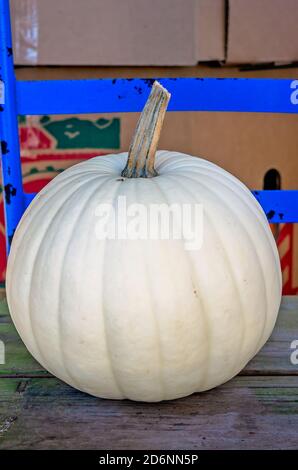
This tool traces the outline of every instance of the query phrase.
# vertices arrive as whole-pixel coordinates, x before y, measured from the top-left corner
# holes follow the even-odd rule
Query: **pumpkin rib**
[[[119,172],[125,160],[126,151],[118,154],[105,155],[97,156],[81,162],[75,164],[67,168],[57,175],[54,179],[49,182],[45,188],[53,184],[57,184],[57,181],[61,181],[68,178],[72,175],[78,174],[82,175],[96,172],[98,176],[119,176]],[[115,162],[118,165],[115,168]],[[81,169],[83,166],[84,170]]]
[[[62,269],[57,269],[59,274],[60,278],[58,282],[58,288],[57,301],[56,303],[57,307],[56,314],[58,326],[58,342],[60,345],[60,356],[64,369],[76,387],[80,388],[80,385],[69,370],[65,357],[62,344],[63,344],[62,337],[62,314],[60,306],[61,301],[62,289],[62,282],[64,269],[63,267],[65,263],[66,257],[68,253],[68,248],[70,240],[73,230],[70,230],[69,236],[65,244],[66,248],[63,253],[61,263]],[[74,220],[73,227],[77,224],[88,203],[93,197],[94,193],[98,191],[98,186],[97,183],[94,191],[93,189],[91,193],[84,202],[81,209]],[[69,199],[64,202],[61,218],[63,218],[63,213],[67,204],[71,200]],[[88,189],[90,188],[90,184],[87,180],[86,185],[88,184]],[[55,219],[57,220],[57,213]]]
[[[269,295],[266,284],[265,280],[266,276],[265,275],[263,266],[260,261],[260,257],[257,253],[257,260],[259,267],[261,271],[263,283],[266,295],[266,309],[264,327],[256,350],[252,357],[257,353],[261,346],[260,346],[263,342],[263,336],[267,326],[268,320]],[[204,173],[204,176],[222,184],[227,190],[231,194],[235,197],[235,194],[226,184],[219,181],[219,179],[213,177],[208,174]],[[239,194],[237,194],[237,198],[240,198],[243,204],[251,214],[256,215],[245,199]],[[245,228],[243,223],[241,223],[243,230],[249,237],[250,243],[254,250],[258,250],[255,248],[258,244],[255,244],[251,236]],[[263,221],[259,219],[262,231],[267,239],[267,240],[272,248],[272,243],[270,243],[270,239],[269,235],[266,231],[262,222]],[[235,212],[231,209],[235,216],[236,217]],[[217,191],[212,190],[214,194]],[[218,195],[219,199],[221,197]],[[275,252],[276,248],[273,250]]]
[[[226,179],[230,182],[236,184],[234,185],[244,190],[242,192],[249,197],[249,200],[254,204],[249,205],[247,201],[242,197],[242,193],[240,193],[240,197],[252,213],[257,216],[258,219],[263,223],[268,223],[267,219],[261,207],[249,190],[239,181],[240,184],[238,186],[238,180],[235,181],[235,178],[227,178],[228,173],[223,175],[221,175],[220,171],[210,170],[206,167],[203,168],[208,172],[203,173],[201,170],[197,172],[200,175],[205,175],[224,185],[226,187],[230,189],[228,185],[222,182],[222,179]],[[266,231],[262,224],[263,231],[267,238],[274,251],[276,251],[276,243],[275,243],[273,238],[270,236],[270,232]],[[211,177],[210,173],[214,173],[218,174],[220,178],[216,178],[212,175]],[[277,251],[276,253],[278,258]]]
[[[31,327],[32,335],[35,339],[36,336],[34,330],[31,311],[32,299],[34,293],[32,289],[33,285],[34,274],[37,265],[36,261],[44,243],[47,241],[47,236],[52,225],[55,221],[57,224],[57,214],[62,213],[65,208],[66,204],[72,199],[74,192],[78,190],[76,186],[71,193],[65,198],[59,206],[55,213],[55,217],[52,218],[46,228],[45,232],[41,238],[35,254],[31,276],[31,283],[29,289],[29,297],[28,295],[29,302],[29,306],[28,310]],[[51,371],[47,364],[47,361],[44,360],[44,355],[38,341],[36,341],[37,346],[46,368]],[[70,383],[76,383],[76,382],[66,368],[65,364],[63,364],[66,374],[70,379]],[[90,185],[89,179],[87,182],[84,182],[78,187],[81,188],[84,186]],[[63,354],[60,346],[60,357],[63,363]],[[96,177],[92,180],[96,181]],[[57,343],[61,343],[60,339]],[[59,318],[58,323],[59,325]]]
[[[180,158],[178,162],[174,161],[174,157],[168,157],[169,165],[175,167],[172,169],[170,168],[169,172],[174,171],[174,173],[178,172],[181,168],[193,171],[198,170],[199,175],[202,169],[214,173],[218,174],[220,178],[226,179],[236,187],[242,189],[243,193],[244,191],[254,203],[255,207],[257,208],[263,219],[263,220],[267,221],[264,213],[259,204],[255,204],[256,201],[250,190],[239,180],[227,171],[221,168],[217,165],[211,162],[200,157],[189,156],[189,155],[173,152],[175,158],[175,155],[182,155],[186,158]],[[169,169],[162,167],[162,169],[166,171],[159,176],[166,176],[166,172]],[[181,165],[177,165],[177,163],[181,163]]]
[[[159,191],[168,206],[170,205],[168,196],[165,191],[163,191],[161,187],[155,179],[153,179],[153,181],[155,185]],[[208,358],[208,355],[207,356]]]
[[[60,337],[59,339],[60,345],[61,358],[65,369],[67,373],[79,389],[81,386],[69,371],[69,368],[66,362],[65,357],[63,350],[62,343],[63,343],[62,338],[62,316],[60,306],[60,299],[62,291],[62,282],[64,270],[64,265],[67,265],[66,261],[68,254],[69,250],[70,240],[73,234],[73,228],[69,233],[70,237],[65,244],[66,249],[64,251],[62,261],[61,263],[62,269],[57,271],[62,273],[60,275],[60,280],[58,283],[58,303],[57,301],[58,309],[57,315],[58,321],[58,329]],[[85,200],[73,224],[74,228],[86,210],[86,208],[95,195],[99,190],[98,184],[96,184],[89,195]],[[100,191],[106,184],[110,183],[110,176],[101,184]],[[118,387],[116,379],[115,381],[116,388],[118,388],[121,393],[121,389]],[[109,356],[108,348],[106,346],[107,353]],[[86,184],[90,185],[89,179]],[[64,203],[63,209],[65,209],[65,205]],[[83,188],[80,186],[80,190]],[[61,216],[63,218],[63,212]],[[95,180],[97,183],[99,182]]]
[[[81,165],[79,164],[71,167],[65,170],[59,174],[53,179],[46,184],[37,194],[32,201],[31,205],[34,201],[38,200],[41,196],[46,194],[59,184],[60,186],[57,192],[63,190],[61,183],[72,181],[79,179],[79,180],[93,174],[94,178],[101,178],[106,178],[111,176],[110,174],[97,172],[95,173],[94,169],[91,169],[83,171],[74,171],[75,167]]]
[[[164,363],[162,351],[162,345],[160,329],[159,323],[153,307],[153,296],[149,296],[150,300],[150,308],[156,329],[156,334],[157,342],[156,340],[158,353],[157,353],[159,360],[159,378],[161,389],[161,396],[159,401],[167,400],[167,393],[166,386],[164,378],[163,369],[164,371]],[[147,279],[151,279],[148,270],[147,261],[145,266],[146,268]],[[150,292],[150,283],[148,283],[148,289]]]
[[[108,358],[109,366],[109,373],[113,382],[114,382],[114,387],[117,391],[118,396],[112,398],[118,399],[122,399],[126,398],[121,386],[119,385],[119,381],[116,376],[113,365],[109,347],[108,348],[107,340],[108,336],[107,333],[103,333],[105,347],[106,357]],[[90,202],[92,202],[93,198],[102,192],[104,192],[104,188],[106,184],[109,184],[115,181],[111,175],[108,175],[105,181],[101,183],[91,195],[89,201],[88,200],[84,202],[84,205],[81,209],[81,215],[86,212],[86,208]],[[80,385],[78,388],[82,390],[88,391],[88,393],[98,396],[92,388],[89,389]],[[102,315],[103,323],[104,325],[104,314],[105,310],[102,306],[101,313],[99,309],[99,311]],[[85,237],[83,240],[88,241],[88,233],[87,231]],[[85,251],[89,244],[84,243],[85,247]],[[116,188],[116,192],[120,185],[120,181]],[[102,250],[104,254],[105,252],[104,246]],[[68,242],[67,246],[68,248],[70,244]],[[104,270],[102,267],[102,271],[104,274]],[[65,262],[66,266],[67,264],[66,260]],[[89,224],[88,218],[87,223]],[[107,195],[105,193],[105,198]],[[92,229],[94,228],[92,225]],[[105,328],[105,332],[107,331]],[[62,328],[59,329],[62,330]]]
[[[164,369],[164,361],[162,351],[163,350],[159,322],[156,314],[153,307],[152,308],[154,296],[147,295],[150,300],[150,308],[155,327],[156,331],[157,344],[159,363],[159,376],[161,388],[162,388],[160,401],[166,400],[167,394],[163,371]],[[147,279],[150,279],[148,268],[148,265],[146,257],[143,251],[143,256],[146,260],[145,264]],[[136,186],[139,179],[134,179],[135,193],[137,197],[137,193]],[[148,282],[148,288],[149,292],[152,292],[152,289],[150,289],[150,282]],[[155,182],[153,177],[149,180]]]
[[[82,175],[75,175],[74,178],[70,178],[70,174],[65,180],[64,183],[56,192],[52,192],[56,185],[56,178],[61,175],[58,175],[41,190],[35,197],[30,204],[26,209],[21,219],[19,224],[22,228],[24,233],[27,232],[23,229],[28,227],[32,223],[34,218],[38,217],[40,213],[44,207],[49,205],[52,200],[57,197],[58,193],[63,193],[68,186],[72,186],[76,181],[82,181]],[[14,247],[15,241],[18,237],[18,230],[12,240],[12,247]],[[27,217],[30,213],[30,217],[31,216],[29,221],[25,227]],[[98,174],[97,176],[96,176],[90,180],[92,181],[99,178]],[[44,198],[43,202],[39,201],[43,196]],[[36,211],[35,207],[38,202],[38,208]],[[24,237],[24,234],[22,234],[22,241]],[[109,177],[105,175],[106,179]]]
[[[119,382],[113,363],[112,355],[110,351],[109,345],[108,334],[108,329],[106,326],[106,319],[104,301],[104,294],[103,296],[102,307],[103,321],[106,340],[107,348],[107,353],[109,360],[112,372],[116,385],[118,388],[124,399],[125,398],[129,398],[123,389]],[[116,188],[115,194],[113,196],[112,203],[113,207],[119,195],[119,190],[123,188],[123,184],[125,184],[126,180],[122,181],[119,181],[119,183]],[[103,273],[105,272],[104,268],[106,260],[106,256],[105,249],[103,249],[102,274]],[[104,277],[102,277],[103,293],[104,291]],[[104,246],[106,243],[106,238],[104,241]]]
[[[167,172],[172,170],[172,167],[177,168],[181,162],[185,165],[187,161],[198,160],[199,162],[200,158],[199,157],[195,157],[185,154],[178,152],[172,151],[170,152],[166,150],[161,150],[157,152],[156,169],[160,170],[158,176],[164,176]],[[161,169],[163,171],[160,173]],[[162,161],[158,160],[162,159]]]
[[[19,250],[22,244],[30,240],[31,236],[30,232],[27,231],[28,228],[32,229],[36,224],[36,229],[34,229],[34,232],[39,230],[40,225],[37,221],[34,225],[34,221],[38,219],[42,212],[45,207],[49,205],[53,199],[55,199],[60,191],[60,189],[64,191],[68,186],[72,191],[73,187],[73,180],[71,180],[61,188],[47,198],[44,199],[43,203],[40,203],[37,210],[33,206],[33,201],[27,209],[24,214],[18,226],[22,229],[22,233],[17,229],[16,233],[13,238],[12,245],[12,249],[8,261],[8,265],[14,264],[16,258],[17,250]],[[29,213],[28,209],[29,207],[32,212],[29,218]],[[95,176],[91,181],[95,180],[96,178]],[[79,181],[83,178],[77,178]],[[20,253],[18,253],[18,257],[20,257]],[[73,194],[74,190],[70,193]],[[20,233],[23,236],[19,236]]]
[[[262,341],[263,335],[267,324],[268,316],[268,294],[263,267],[260,262],[259,255],[257,255],[256,258],[262,281],[265,293],[265,319],[263,323],[262,331],[260,336],[260,340],[258,342],[258,346]],[[244,226],[242,222],[239,222],[243,233],[249,241],[251,247],[255,250],[255,246],[252,239],[250,235]],[[221,196],[213,189],[211,190],[209,186],[206,185],[200,181],[195,180],[197,184],[202,186],[209,192],[213,194],[221,201]],[[240,220],[239,219],[236,214],[232,208],[234,206],[229,206],[229,209],[236,219]],[[234,197],[235,193],[231,191],[227,188]],[[193,178],[186,176],[188,178],[193,180]],[[253,353],[252,358],[256,353]],[[209,175],[204,175],[207,176]]]
[[[255,203],[252,208],[244,198],[240,192],[236,197],[239,197],[243,203],[252,214],[257,216],[261,224],[262,231],[266,238],[274,253],[275,259],[279,262],[278,252],[277,249],[276,244],[270,232],[266,231],[263,224],[263,220],[259,218],[257,213],[254,211]],[[267,289],[266,290],[267,299],[266,322],[264,330],[265,331],[267,325],[268,317],[268,309],[269,301],[268,303],[269,295]],[[280,271],[278,271],[280,290],[282,289],[282,282],[281,275]],[[266,287],[265,277],[266,279],[263,266],[261,266],[263,275],[264,284]],[[206,174],[207,177],[216,181],[220,181],[218,179]],[[228,185],[222,183],[230,193],[232,192]],[[258,352],[261,346],[259,346],[255,352],[255,354]],[[254,247],[258,245],[253,243],[252,238],[251,241]],[[260,259],[259,255],[257,259]],[[260,343],[262,343],[262,337]],[[267,219],[265,219],[267,224]],[[257,201],[252,201],[255,202]]]
[[[211,171],[215,171],[218,170],[224,174],[227,173],[229,176],[229,173],[219,167],[215,164],[207,160],[205,160],[199,157],[196,157],[181,153],[173,152],[169,152],[170,154],[165,155],[163,158],[163,155],[158,155],[158,161],[162,157],[162,161],[158,163],[157,168],[160,170],[159,177],[163,176],[163,177],[172,172],[179,173],[180,169],[192,169],[205,168]],[[230,177],[234,178],[231,174]]]
[[[258,214],[262,219],[262,220],[267,222],[267,219],[262,209],[251,192],[242,182],[238,180],[232,175],[226,171],[222,169],[216,165],[208,161],[205,161],[209,164],[204,164],[204,160],[198,157],[190,157],[198,161],[198,163],[193,162],[189,165],[183,164],[180,166],[174,167],[173,172],[177,173],[181,168],[187,171],[192,170],[190,171],[195,172],[200,175],[203,174],[202,170],[208,171],[208,174],[213,173],[219,175],[220,180],[224,179],[233,184],[235,188],[240,189],[248,196],[253,203],[254,207],[258,212]]]
[[[106,257],[106,239],[104,239],[102,248],[103,258],[101,266],[101,271],[98,272],[97,278],[101,283],[101,289],[102,295],[99,301],[99,305],[101,305],[101,309],[98,310],[101,315],[102,321],[104,334],[103,335],[104,338],[106,355],[108,359],[110,372],[112,378],[114,382],[115,389],[117,390],[117,398],[115,396],[114,399],[127,399],[127,395],[124,391],[116,372],[109,344],[109,339],[108,329],[106,323],[106,311],[104,297],[104,275],[105,269],[104,269]],[[112,201],[111,202],[113,206],[116,196],[119,190],[122,186],[123,182],[119,181],[115,188],[113,188],[113,193],[111,197]],[[107,182],[108,183],[114,182],[114,178],[115,174],[110,173]],[[104,192],[103,191],[104,182],[100,188],[100,192]],[[88,247],[88,243],[85,243],[85,252]],[[109,197],[107,198],[108,193],[109,192],[105,193],[105,198],[110,199]],[[90,239],[86,234],[86,242]]]
[[[20,223],[17,231],[14,237],[12,247],[12,254],[14,251],[16,256],[18,250],[18,259],[10,255],[8,263],[8,287],[7,292],[8,302],[10,305],[10,285],[13,285],[13,280],[9,277],[10,268],[9,270],[10,265],[15,263],[19,266],[18,260],[22,258],[21,254],[19,250],[23,244],[27,245],[27,241],[29,241],[29,245],[32,249],[32,245],[30,242],[31,237],[29,231],[25,230],[26,226],[25,222],[30,225],[30,229],[34,229],[34,220],[37,220],[37,230],[34,230],[34,233],[37,233],[39,228],[38,217],[44,207],[48,205],[47,203],[53,199],[59,191],[58,191],[49,198],[45,199],[44,203],[36,212],[32,214],[28,221],[23,218]],[[35,346],[37,353],[41,356],[42,360],[45,365],[47,364],[44,362],[42,354],[35,335],[30,313],[30,306],[28,309],[28,316],[31,332],[31,338]],[[32,284],[32,273],[36,264],[36,258],[34,256],[32,266],[33,266],[31,274],[31,284]],[[41,237],[40,243],[42,243],[45,234],[46,234],[48,227],[51,223],[51,220],[49,224],[46,228],[44,233]],[[30,285],[27,292],[28,299],[29,304],[30,302],[30,294],[32,286]],[[19,227],[22,227],[22,237],[18,241],[19,232],[20,234]],[[36,248],[36,254],[39,250],[39,244]],[[72,197],[74,191],[72,190],[69,197]],[[25,255],[26,257],[28,254],[28,250],[26,250]],[[14,282],[14,285],[18,285],[18,282]],[[14,320],[18,323],[17,319],[15,317]],[[50,368],[46,367],[51,373]],[[64,202],[63,200],[61,206],[62,206]],[[12,316],[14,317],[12,309]],[[17,241],[18,245],[15,245]],[[64,185],[63,189],[66,187]]]
[[[74,169],[82,165],[88,167],[88,171],[92,171],[101,172],[103,168],[107,173],[105,174],[112,176],[121,176],[121,172],[123,168],[123,164],[125,164],[127,159],[127,152],[123,152],[118,154],[111,154],[107,156],[103,155],[94,157],[73,166],[69,168],[69,170]]]
[[[242,331],[240,344],[240,348],[239,357],[242,353],[243,345],[242,339],[244,338],[244,334],[246,327],[246,322],[245,313],[241,299],[240,290],[238,285],[238,281],[231,266],[230,258],[227,252],[225,245],[222,240],[217,228],[210,216],[204,211],[204,215],[209,223],[210,227],[212,227],[215,235],[220,242],[221,248],[222,246],[223,255],[226,259],[226,263],[229,269],[231,278],[235,287],[235,291],[237,295],[238,303],[240,307],[239,310],[241,312],[242,324]],[[180,185],[184,190],[191,194],[188,188],[187,189],[178,177],[177,181],[181,184]],[[197,183],[199,182],[188,176],[188,179]],[[202,185],[202,186],[208,191],[210,189]]]
[[[208,375],[208,370],[209,354],[210,348],[209,344],[210,334],[210,327],[209,322],[207,318],[205,306],[200,293],[198,297],[196,294],[196,300],[199,304],[201,308],[202,314],[204,319],[204,323],[206,332],[206,336],[208,337],[207,346],[208,344],[208,351],[206,354],[206,358],[207,358],[205,366],[205,372],[202,374],[203,378],[196,387],[191,393],[198,391],[201,387],[201,383],[207,380],[206,376]],[[194,275],[195,271],[193,266],[193,262],[186,250],[185,251],[187,254],[188,265],[191,271],[190,279],[192,286],[194,285],[197,287],[193,279],[197,277]],[[160,184],[156,181],[154,181],[158,188],[161,192],[169,206],[170,204],[168,198],[165,191],[161,188]],[[186,240],[182,239],[181,244]],[[193,194],[190,195],[194,198]]]

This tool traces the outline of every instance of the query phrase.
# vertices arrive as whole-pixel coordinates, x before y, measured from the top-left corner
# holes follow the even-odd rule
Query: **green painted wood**
[[[288,296],[283,299],[276,326],[270,339],[264,347],[258,354],[246,367],[241,373],[241,375],[298,375],[298,365],[293,365],[290,360],[291,352],[291,344],[293,340],[298,339],[298,296]],[[6,363],[0,366],[0,377],[18,376],[29,377],[40,375],[49,375],[31,355],[25,347],[14,327],[8,313],[7,305],[2,301],[0,304],[0,309],[3,313],[0,323],[0,339],[5,343],[6,357]]]
[[[22,376],[26,377],[50,375],[47,371],[45,371],[37,361],[31,355],[20,338],[14,326],[10,321],[6,323],[0,323],[0,340],[4,343],[5,351],[5,364],[0,364],[0,377],[11,377]]]
[[[297,449],[298,409],[298,377],[283,377],[239,377],[216,389],[177,400],[158,404],[147,404],[127,401],[116,401],[99,399],[80,392],[53,378],[43,379],[0,379],[0,448],[5,449],[183,449],[293,449]]]

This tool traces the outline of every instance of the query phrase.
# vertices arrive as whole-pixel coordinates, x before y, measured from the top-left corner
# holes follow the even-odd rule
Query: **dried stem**
[[[138,122],[130,147],[126,166],[122,172],[122,176],[130,178],[137,177],[152,177],[158,175],[154,168],[155,156],[156,152],[164,119],[167,107],[170,97],[170,93],[155,80],[150,94]]]

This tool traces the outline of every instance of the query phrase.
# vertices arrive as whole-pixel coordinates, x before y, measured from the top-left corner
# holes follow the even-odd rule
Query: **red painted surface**
[[[286,248],[285,252],[281,256],[281,268],[284,275],[283,290],[284,295],[298,295],[298,286],[295,287],[294,283],[293,274],[294,252],[294,224],[284,224],[281,229],[278,237],[277,244],[280,248],[282,244],[286,242]]]

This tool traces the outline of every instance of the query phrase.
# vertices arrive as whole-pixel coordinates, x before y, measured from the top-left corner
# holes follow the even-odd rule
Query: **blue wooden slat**
[[[298,190],[262,190],[258,191],[251,191],[261,205],[270,223],[298,223]],[[27,207],[36,195],[34,192],[29,194],[25,194],[25,206]]]
[[[25,208],[27,208],[36,195],[38,193],[24,193],[24,204]]]
[[[274,223],[281,223],[285,222],[290,223],[298,223],[298,190],[263,190],[261,191],[253,191],[253,193],[256,198],[261,205],[267,217],[269,222]]]
[[[22,180],[19,143],[18,134],[17,109],[16,102],[14,68],[12,50],[9,8],[8,0],[0,2],[0,47],[1,85],[4,90],[4,99],[1,99],[0,110],[0,128],[1,150],[2,172],[4,192],[4,207],[6,231],[6,245],[8,250],[16,227],[24,210],[24,202]]]
[[[298,80],[280,79],[220,78],[174,78],[170,79],[157,79],[173,94],[169,106],[168,111],[220,111],[243,112],[290,113],[298,113]],[[144,105],[154,79],[99,79],[97,80],[85,80],[21,81],[17,83],[18,114],[70,114],[91,113],[140,112]]]

